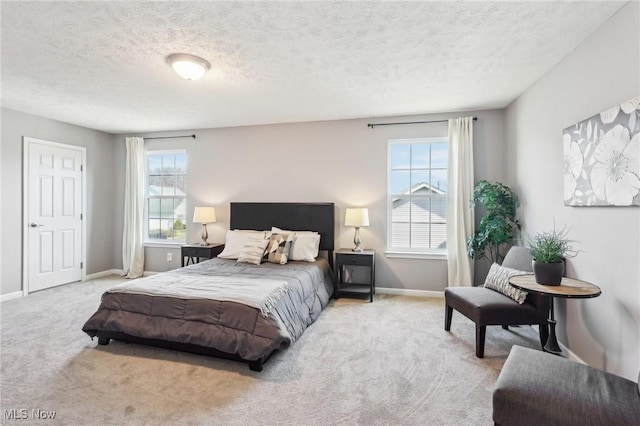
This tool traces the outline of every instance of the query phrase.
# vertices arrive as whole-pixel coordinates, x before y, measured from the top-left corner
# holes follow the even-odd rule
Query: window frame
[[[185,192],[184,197],[185,207],[187,202],[186,183],[188,172],[188,157],[186,149],[161,149],[157,150],[145,150],[144,155],[145,180],[144,185],[144,235],[143,244],[147,247],[161,247],[174,246],[178,247],[186,244],[188,232],[187,213],[185,208],[185,216],[184,220],[185,230],[185,239],[155,239],[149,237],[149,201],[150,197],[149,190],[150,185],[149,182],[150,174],[148,156],[153,155],[178,154],[184,154],[186,158],[186,164],[184,176],[185,180]],[[173,176],[179,176],[174,173]]]
[[[386,256],[391,257],[417,259],[436,259],[441,260],[447,258],[447,249],[406,248],[396,248],[391,246],[392,240],[393,216],[392,212],[393,208],[393,200],[398,193],[391,193],[391,178],[393,169],[391,164],[392,158],[391,152],[393,145],[404,144],[425,144],[446,143],[448,155],[450,154],[450,148],[449,141],[447,136],[431,137],[413,138],[391,139],[387,140],[387,189],[386,194],[387,216],[387,223]],[[448,190],[445,196],[445,205],[448,204]],[[434,170],[430,163],[428,171]],[[445,218],[445,240],[446,238],[446,216]],[[411,173],[411,166],[407,170]],[[435,170],[442,170],[442,168],[435,168]],[[446,169],[448,171],[449,166],[448,163]],[[409,160],[412,161],[411,155]],[[424,198],[432,198],[428,196]]]

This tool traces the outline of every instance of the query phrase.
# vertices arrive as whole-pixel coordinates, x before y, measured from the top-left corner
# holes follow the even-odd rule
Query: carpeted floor
[[[537,332],[529,326],[507,330],[489,326],[484,360],[474,357],[474,324],[455,312],[451,333],[443,331],[443,300],[377,295],[373,303],[344,298],[331,302],[321,316],[290,349],[272,356],[261,373],[251,372],[245,364],[138,345],[115,342],[100,347],[81,331],[82,324],[97,309],[102,291],[122,280],[117,276],[45,290],[24,298],[1,303],[1,424],[198,425],[202,424],[233,425],[491,425],[491,390],[512,344],[538,348]],[[35,410],[55,411],[55,420],[35,419]]]

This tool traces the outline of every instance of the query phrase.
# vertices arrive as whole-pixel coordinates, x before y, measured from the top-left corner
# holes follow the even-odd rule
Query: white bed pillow
[[[290,260],[298,260],[310,262],[314,262],[318,256],[319,252],[320,234],[311,235],[313,234],[302,234],[295,237],[290,252]]]
[[[289,260],[296,260],[301,261],[314,262],[318,256],[319,252],[320,234],[314,231],[299,231],[283,230],[276,227],[271,227],[271,233],[295,233],[289,253]]]
[[[264,239],[265,231],[230,230],[226,234],[225,246],[222,252],[217,257],[228,259],[237,259],[250,238],[257,238]]]
[[[284,230],[277,227],[272,227],[271,229],[271,233],[290,233],[306,235],[319,235],[319,233],[315,231],[302,231]]]
[[[237,260],[238,263],[248,263],[258,265],[260,265],[264,256],[265,250],[270,240],[254,236],[251,236],[247,241],[240,253]]]
[[[254,236],[258,236],[260,237],[267,238],[269,237],[265,235],[271,231],[255,230],[254,230],[234,229],[235,232],[250,234]]]

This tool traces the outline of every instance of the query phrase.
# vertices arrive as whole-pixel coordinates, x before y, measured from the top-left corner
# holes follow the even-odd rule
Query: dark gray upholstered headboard
[[[332,259],[335,241],[335,208],[334,203],[264,203],[242,202],[231,202],[230,207],[230,229],[270,230],[272,226],[287,230],[302,231],[315,231],[321,234],[320,250],[328,250]]]

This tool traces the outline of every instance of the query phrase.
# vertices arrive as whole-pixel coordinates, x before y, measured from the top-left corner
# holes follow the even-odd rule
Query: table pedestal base
[[[561,355],[562,351],[557,340],[555,329],[556,323],[554,316],[554,298],[551,296],[548,322],[549,328],[549,333],[547,341],[543,347],[544,351],[557,355]]]
[[[550,297],[548,323],[549,332],[547,340],[543,346],[543,350],[553,354],[560,355],[562,352],[558,343],[555,330],[556,324],[554,316],[554,298],[590,298],[599,296],[601,292],[600,288],[592,284],[580,280],[564,277],[559,286],[550,286],[537,283],[534,275],[520,275],[509,278],[510,285],[518,289]]]

